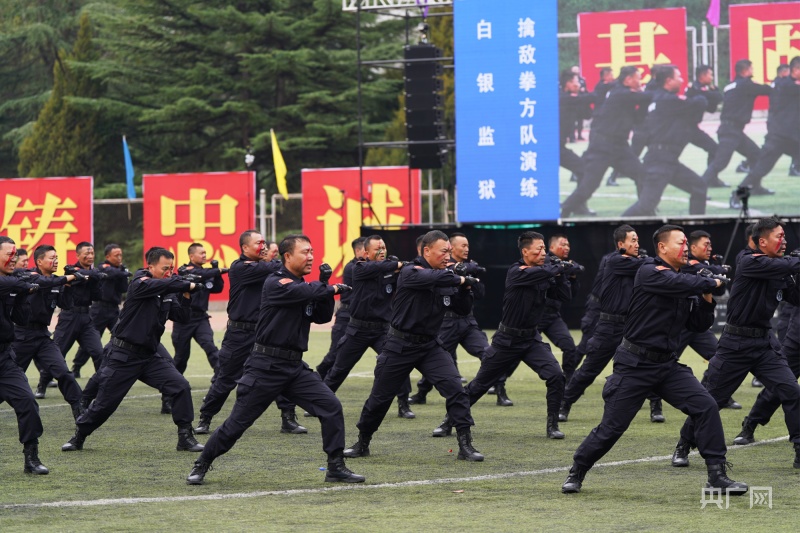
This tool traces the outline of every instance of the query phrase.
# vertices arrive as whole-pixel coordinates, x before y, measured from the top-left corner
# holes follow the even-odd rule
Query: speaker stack
[[[427,60],[405,64],[404,73],[406,127],[408,141],[437,141],[445,138],[444,127],[443,104],[441,94],[443,88],[442,67],[438,60],[442,55],[441,50],[431,44],[407,45],[404,51],[404,59]],[[408,144],[408,153],[411,168],[420,169],[442,168],[443,156],[440,144],[431,143],[429,144]]]

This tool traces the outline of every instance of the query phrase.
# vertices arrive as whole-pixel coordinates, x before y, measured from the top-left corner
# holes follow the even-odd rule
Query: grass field
[[[788,215],[796,215],[800,211],[797,200],[800,196],[800,178],[787,176],[791,161],[788,156],[782,156],[773,169],[763,180],[763,185],[779,192],[773,196],[755,196],[750,199],[749,204],[751,216],[768,216],[773,214]],[[619,187],[607,187],[605,180],[589,201],[589,207],[597,211],[597,217],[618,218],[637,198],[635,186],[631,179],[619,179]],[[688,215],[689,194],[669,184],[665,190],[657,211],[660,216],[671,217]],[[707,204],[707,215],[723,215],[733,217],[738,216],[738,211],[730,209],[728,204],[732,188],[712,188],[707,192],[711,199]],[[681,162],[701,176],[707,167],[707,154],[696,146],[688,145],[681,156]],[[745,158],[736,152],[727,168],[720,175],[720,179],[735,188],[744,179],[745,174],[735,173],[736,166]],[[766,119],[755,119],[745,128],[745,132],[759,147],[763,145],[766,129]],[[576,184],[569,181],[571,172],[561,167],[559,176],[562,201],[575,190]],[[701,123],[702,128],[716,141],[717,120]],[[588,145],[587,141],[568,144],[569,149],[581,156]],[[584,131],[584,138],[588,138],[588,131]]]
[[[279,434],[279,412],[272,406],[228,454],[217,459],[203,486],[187,486],[184,481],[196,454],[175,451],[176,430],[169,416],[159,414],[159,393],[138,383],[110,420],[87,440],[83,452],[63,453],[59,448],[74,432],[70,410],[54,388],[40,404],[45,433],[40,443],[40,457],[52,472],[47,476],[24,475],[14,414],[6,403],[0,407],[0,531],[529,531],[704,531],[745,530],[796,531],[800,507],[800,470],[791,468],[793,454],[780,413],[756,434],[762,444],[730,448],[729,459],[734,465],[732,477],[754,486],[773,487],[773,507],[751,506],[748,495],[731,501],[728,510],[712,504],[701,510],[701,487],[706,477],[701,458],[693,454],[690,469],[674,469],[669,461],[684,416],[665,405],[666,424],[651,424],[646,406],[614,449],[587,476],[582,494],[564,495],[559,492],[575,448],[602,417],[601,378],[573,408],[569,422],[561,425],[567,439],[553,442],[545,437],[545,386],[528,368],[522,368],[509,380],[508,391],[516,405],[509,408],[497,407],[490,395],[473,407],[475,446],[488,458],[481,464],[456,460],[456,438],[434,439],[429,436],[444,414],[444,399],[434,394],[425,406],[415,406],[416,420],[397,419],[394,408],[372,441],[372,457],[348,460],[348,466],[367,477],[367,483],[358,486],[323,483],[325,462],[318,421],[300,416],[308,435]],[[368,353],[339,391],[345,411],[349,446],[356,438],[355,424],[372,382],[373,353]],[[208,385],[210,370],[200,349],[194,345],[188,371],[196,412]],[[329,338],[326,332],[312,332],[308,362],[316,364],[327,349]],[[722,411],[728,443],[735,436],[746,411]],[[734,397],[748,409],[758,393],[747,380]],[[477,359],[460,354],[460,369],[467,378],[474,376],[479,367]],[[691,351],[683,357],[700,376],[706,363]],[[225,419],[233,403],[232,397],[214,422],[214,428]]]

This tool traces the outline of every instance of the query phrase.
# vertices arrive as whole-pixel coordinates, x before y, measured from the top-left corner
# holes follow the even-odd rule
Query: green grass
[[[775,196],[755,196],[750,198],[749,204],[751,216],[768,216],[773,214],[788,215],[795,215],[799,212],[797,200],[800,196],[800,178],[787,176],[791,161],[788,156],[782,156],[773,169],[763,180],[764,186],[779,191]],[[631,179],[620,179],[618,187],[606,187],[605,179],[589,201],[589,207],[597,211],[599,217],[610,218],[618,218],[637,198],[635,185]],[[672,217],[688,215],[689,194],[669,184],[663,194],[657,212],[661,216]],[[731,188],[712,188],[707,191],[711,199],[707,204],[706,214],[714,216],[722,215],[736,217],[739,212],[728,207]],[[688,145],[681,156],[680,161],[700,175],[707,169],[707,153],[693,145]],[[720,179],[733,187],[737,186],[746,176],[735,172],[736,166],[745,158],[736,152],[726,170],[720,174]],[[745,132],[759,147],[763,145],[765,133],[765,119],[755,119],[752,123],[746,127]],[[559,176],[561,196],[562,201],[575,190],[576,184],[569,181],[571,173],[560,167]],[[578,155],[582,155],[589,143],[585,141],[567,145]],[[702,123],[704,129],[716,141],[716,130],[719,122]]]
[[[792,447],[785,441],[730,450],[729,459],[735,466],[732,476],[756,486],[773,486],[773,509],[749,506],[749,497],[732,500],[730,509],[700,508],[700,489],[706,477],[701,458],[693,455],[690,469],[673,469],[667,460],[594,468],[587,476],[581,495],[563,495],[559,492],[574,450],[602,417],[601,379],[588,389],[586,396],[573,407],[569,422],[560,426],[567,436],[562,442],[545,438],[545,385],[528,368],[522,368],[509,380],[508,391],[516,405],[509,408],[497,407],[490,395],[473,407],[475,446],[488,457],[482,464],[455,460],[455,438],[435,439],[429,435],[444,414],[444,399],[432,393],[426,406],[415,406],[416,420],[399,420],[393,408],[372,443],[372,457],[347,461],[353,471],[367,476],[367,484],[354,487],[323,483],[325,459],[317,420],[300,417],[309,430],[307,435],[280,435],[278,411],[273,405],[228,454],[217,459],[203,486],[188,487],[184,480],[196,455],[175,451],[176,431],[170,417],[161,414],[158,392],[138,383],[110,420],[87,440],[83,452],[62,454],[60,447],[73,433],[70,411],[54,388],[40,404],[45,433],[40,442],[40,457],[52,472],[47,476],[24,475],[14,415],[6,403],[0,409],[0,480],[0,529],[7,531],[163,531],[167,530],[374,531],[466,530],[470,531],[593,530],[711,531],[733,529],[795,530],[800,510],[800,470],[792,469]],[[650,424],[646,405],[627,433],[601,463],[670,455],[683,415],[666,406],[666,424]],[[369,351],[339,392],[345,411],[349,445],[355,440],[357,419],[370,388],[374,355]],[[252,497],[189,501],[121,503],[74,507],[5,507],[20,504],[109,499],[248,494]],[[199,347],[195,345],[187,373],[197,411],[211,372]],[[311,335],[308,362],[316,364],[328,348],[329,334],[317,331]],[[723,410],[722,415],[728,442],[735,436],[746,411]],[[779,413],[771,424],[756,431],[759,441],[785,436],[787,432]],[[759,391],[746,382],[734,397],[748,409]],[[460,368],[466,378],[476,375],[478,360],[461,353]],[[684,358],[700,376],[706,362],[688,351]],[[233,402],[232,397],[214,422],[214,428],[225,419]],[[252,493],[297,489],[314,492],[258,495]],[[410,481],[451,479],[430,485],[397,484]],[[468,478],[515,473],[511,476],[479,479]]]

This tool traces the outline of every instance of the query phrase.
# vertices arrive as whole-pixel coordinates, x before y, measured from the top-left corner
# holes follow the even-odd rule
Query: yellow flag
[[[287,168],[280,150],[278,144],[276,136],[272,128],[270,131],[274,165],[276,179],[278,191],[284,198],[288,200],[288,193],[286,181]]]

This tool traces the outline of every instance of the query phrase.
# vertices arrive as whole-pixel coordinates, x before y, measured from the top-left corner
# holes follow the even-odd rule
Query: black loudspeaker
[[[437,59],[441,57],[441,50],[430,44],[405,46],[404,59],[429,60],[425,62],[406,63],[404,69],[405,105],[407,141],[428,141],[430,144],[408,144],[408,153],[411,168],[442,168],[443,156],[440,144],[433,142],[444,138],[443,115],[443,102],[440,94],[443,88],[442,74],[443,70]]]

